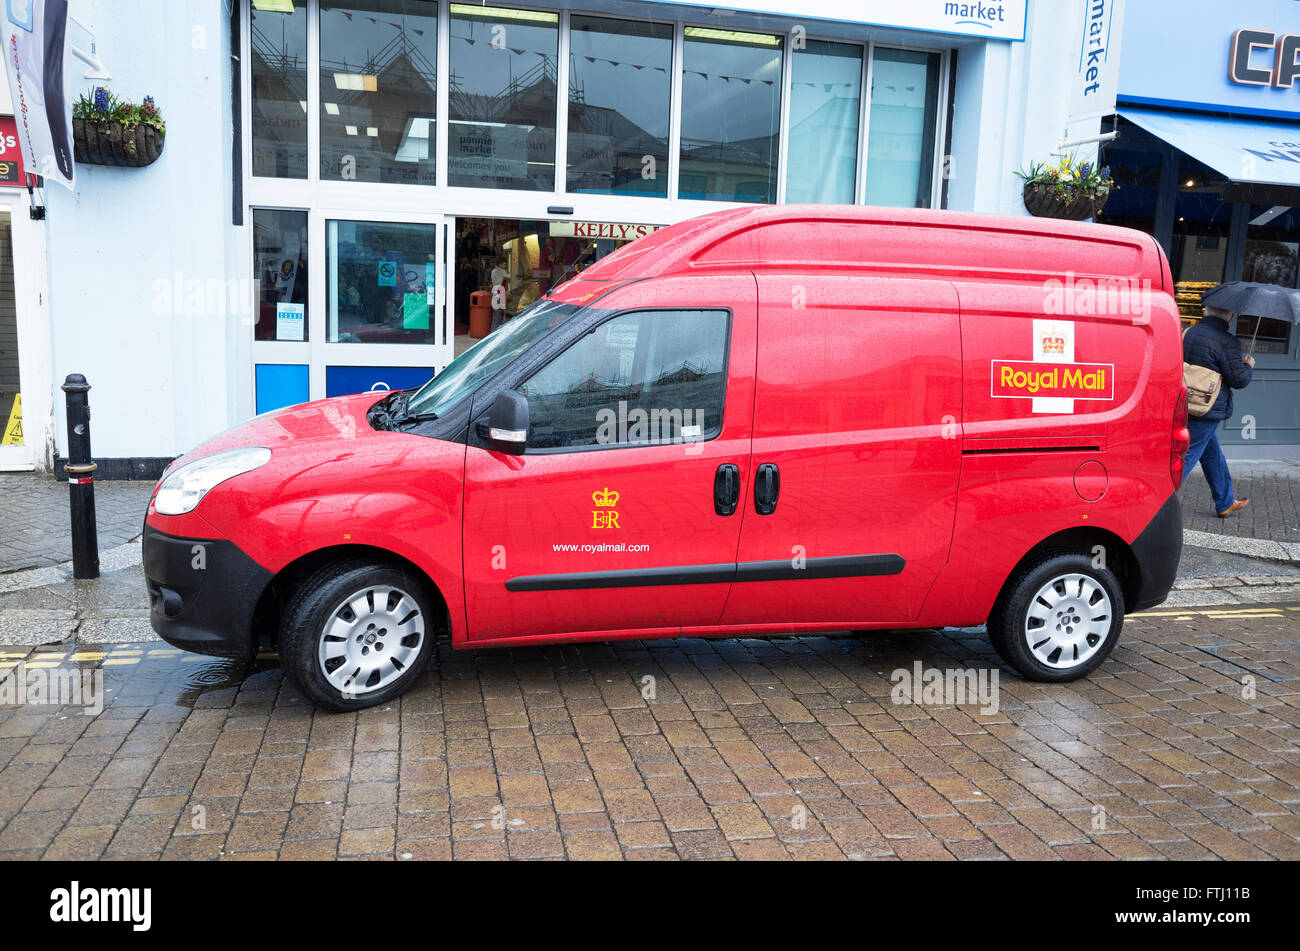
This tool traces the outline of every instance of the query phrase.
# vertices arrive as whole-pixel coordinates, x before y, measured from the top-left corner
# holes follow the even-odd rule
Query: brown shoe
[[[1244,508],[1248,505],[1250,500],[1247,498],[1237,500],[1227,509],[1217,513],[1220,518],[1225,518],[1234,513]]]

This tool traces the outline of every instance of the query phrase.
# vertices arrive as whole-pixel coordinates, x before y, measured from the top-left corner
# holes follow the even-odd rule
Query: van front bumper
[[[215,656],[251,658],[257,645],[251,626],[255,607],[273,575],[228,540],[178,537],[161,532],[146,523],[142,543],[143,566],[150,600],[150,625],[165,642],[188,651]]]
[[[1138,568],[1139,581],[1136,599],[1128,608],[1130,612],[1142,610],[1163,603],[1175,581],[1183,544],[1183,523],[1178,495],[1174,493],[1170,496],[1131,546]]]

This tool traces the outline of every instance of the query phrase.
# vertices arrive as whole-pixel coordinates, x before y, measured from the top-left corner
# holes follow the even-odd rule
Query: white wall
[[[1070,106],[1071,57],[1076,58],[1085,0],[1031,0],[1025,43],[989,43],[960,48],[958,55],[952,145],[954,172],[949,184],[949,208],[1007,215],[1026,215],[1021,197],[1022,181],[1014,174],[1034,160],[1056,162],[1052,151],[1062,139]],[[1077,149],[1081,157],[1095,157],[1096,147]]]
[[[78,164],[76,193],[52,186],[47,191],[49,286],[58,452],[67,453],[62,393],[56,388],[68,372],[83,372],[91,384],[92,442],[97,456],[170,456],[229,426],[229,349],[237,319],[224,312],[189,313],[167,303],[168,289],[183,293],[186,281],[220,281],[235,273],[232,249],[242,229],[232,229],[229,97],[230,55],[225,3],[203,0],[95,0],[93,24],[98,54],[111,74],[110,90],[135,102],[153,94],[168,126],[161,160],[145,169],[120,169]],[[69,70],[85,71],[83,64],[70,59]]]

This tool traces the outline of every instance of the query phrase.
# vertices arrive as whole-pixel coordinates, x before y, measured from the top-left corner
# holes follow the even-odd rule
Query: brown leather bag
[[[1222,375],[1213,369],[1183,361],[1183,375],[1188,394],[1188,415],[1197,418],[1205,416],[1214,405],[1220,393],[1223,381]],[[1183,332],[1183,339],[1191,327]]]

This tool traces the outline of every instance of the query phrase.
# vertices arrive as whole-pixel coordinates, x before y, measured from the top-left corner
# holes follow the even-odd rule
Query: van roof
[[[1130,229],[1052,219],[985,215],[947,211],[852,206],[790,204],[727,209],[666,227],[635,241],[591,266],[553,294],[560,299],[591,294],[599,285],[661,276],[757,270],[846,271],[955,280],[1034,282],[1071,276],[1077,279],[1150,281],[1153,288],[1165,289],[1167,269],[1161,249],[1151,236]]]

